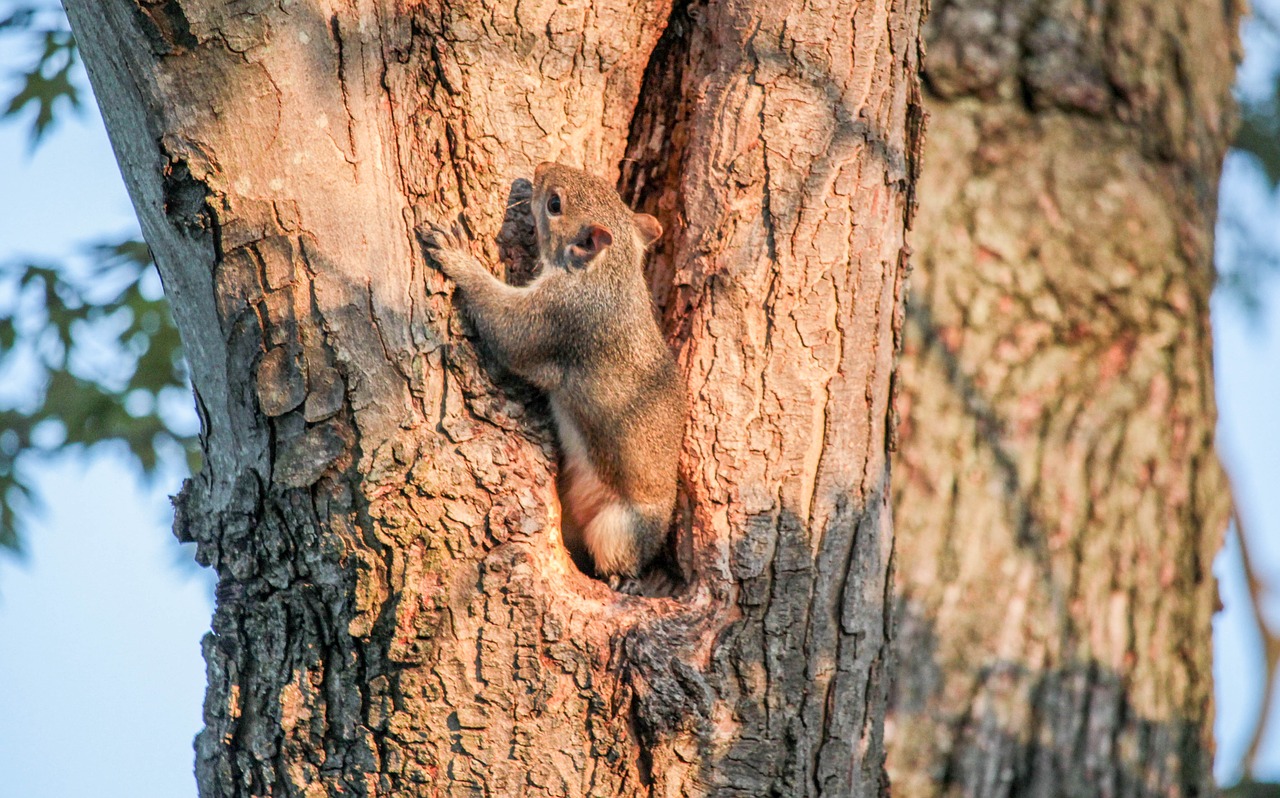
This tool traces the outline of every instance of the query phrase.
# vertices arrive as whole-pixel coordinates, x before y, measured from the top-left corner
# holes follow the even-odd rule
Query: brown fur
[[[562,451],[560,488],[566,545],[614,586],[638,576],[662,549],[676,497],[676,461],[682,437],[685,402],[674,361],[656,323],[642,272],[645,250],[663,231],[656,218],[631,212],[607,182],[568,166],[543,162],[535,171],[532,205],[541,271],[529,286],[513,287],[500,281],[464,248],[457,235],[437,225],[426,237],[427,250],[461,291],[468,313],[485,345],[508,369],[549,393]]]

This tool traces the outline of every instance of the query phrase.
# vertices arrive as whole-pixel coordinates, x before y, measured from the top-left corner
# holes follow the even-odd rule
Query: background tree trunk
[[[901,323],[905,245],[921,120],[917,93],[919,2],[798,4],[746,0],[731,4],[640,2],[415,3],[368,0],[66,0],[127,183],[181,328],[203,423],[204,466],[177,498],[177,529],[219,573],[218,608],[204,645],[210,681],[196,763],[202,795],[869,795],[882,794],[891,539],[887,500],[890,380]],[[416,224],[458,213],[492,259],[510,184],[550,158],[614,175],[628,154],[623,187],[671,230],[652,277],[691,395],[676,550],[691,585],[676,600],[623,597],[576,572],[559,543],[553,443],[540,400],[479,362],[445,280],[425,263],[413,239]],[[521,242],[507,238],[504,253],[519,267]]]
[[[890,726],[890,774],[898,796],[1178,796],[1212,794],[1210,619],[1217,597],[1210,567],[1228,520],[1229,493],[1213,450],[1214,419],[1208,301],[1213,284],[1212,237],[1219,166],[1230,134],[1238,7],[1209,0],[1016,3],[958,0],[935,3],[927,34],[928,139],[901,386],[902,439],[894,480],[900,595],[896,682]]]

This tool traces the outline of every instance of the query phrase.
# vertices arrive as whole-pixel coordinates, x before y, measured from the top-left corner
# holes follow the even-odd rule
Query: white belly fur
[[[553,398],[551,406],[563,455],[561,500],[564,511],[583,535],[583,541],[598,569],[609,572],[611,563],[630,550],[630,511],[618,495],[601,481],[590,459],[584,438],[570,416]]]

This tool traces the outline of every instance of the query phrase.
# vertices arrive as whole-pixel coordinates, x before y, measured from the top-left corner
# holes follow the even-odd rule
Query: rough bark
[[[1212,794],[1210,622],[1217,595],[1210,568],[1229,518],[1228,490],[1213,450],[1214,408],[1208,307],[1217,178],[1229,132],[1238,7],[1209,0],[1029,3],[959,0],[936,4],[927,30],[926,101],[930,116],[901,381],[901,444],[893,467],[900,592],[896,685],[889,725],[891,779],[899,796],[1182,796]]]
[[[210,681],[195,767],[203,796],[326,795],[882,795],[891,548],[887,479],[890,382],[901,324],[905,243],[918,142],[918,2],[670,4],[621,2],[417,3],[368,0],[67,0],[67,5],[127,182],[182,331],[201,414],[206,465],[177,498],[177,530],[220,575],[213,630],[204,643]],[[627,153],[624,188],[672,230],[652,279],[692,400],[681,466],[684,498],[675,529],[676,557],[690,584],[673,600],[621,596],[576,571],[559,543],[554,448],[543,403],[529,390],[489,369],[453,307],[447,282],[425,263],[413,239],[420,221],[459,215],[490,257],[502,251],[522,269],[520,240],[496,244],[510,187],[539,161],[554,158],[616,176]]]

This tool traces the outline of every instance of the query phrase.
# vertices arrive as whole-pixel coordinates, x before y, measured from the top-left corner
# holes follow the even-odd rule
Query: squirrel
[[[663,232],[655,217],[631,211],[608,182],[573,167],[545,162],[536,166],[531,200],[540,268],[530,284],[517,288],[498,279],[465,248],[463,231],[432,223],[422,236],[425,249],[462,294],[466,311],[486,348],[509,370],[548,394],[562,455],[558,486],[562,507],[564,542],[581,567],[586,553],[595,572],[613,588],[635,592],[640,574],[664,548],[677,493],[677,458],[683,435],[685,399],[674,359],[657,324],[642,271],[646,251]]]

